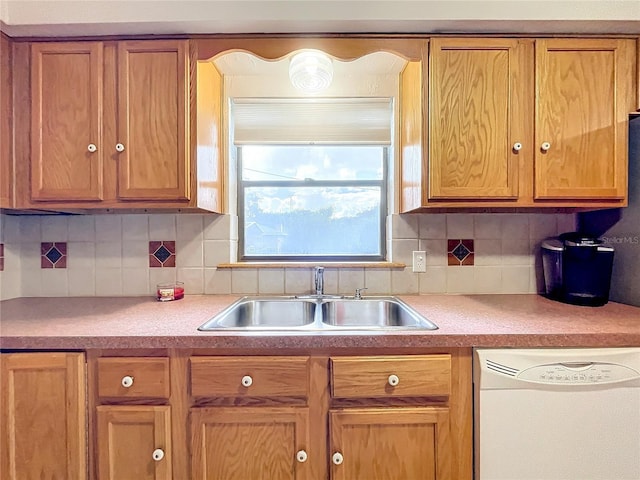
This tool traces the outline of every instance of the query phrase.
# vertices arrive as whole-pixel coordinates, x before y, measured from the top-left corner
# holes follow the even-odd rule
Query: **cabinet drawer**
[[[98,366],[98,397],[147,398],[169,398],[170,394],[169,362],[168,358],[149,358],[128,357],[124,358],[99,358],[97,362]]]
[[[191,357],[190,361],[191,367],[190,372],[191,394],[195,397],[234,397],[253,396],[264,397],[307,396],[309,385],[309,357],[266,356],[253,358],[241,357]]]
[[[338,398],[349,398],[415,396],[449,396],[451,388],[451,361],[449,354],[441,355],[414,356],[354,357],[331,357],[331,386],[332,396]]]

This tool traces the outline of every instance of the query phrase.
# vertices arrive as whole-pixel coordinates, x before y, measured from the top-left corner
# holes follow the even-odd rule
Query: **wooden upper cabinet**
[[[640,112],[640,36],[637,40],[636,51],[636,88],[637,96],[636,109]]]
[[[172,480],[171,422],[169,406],[97,406],[97,446],[98,480],[123,480],[127,479],[144,480]]]
[[[11,64],[12,54],[12,48],[11,41],[1,33],[0,36],[0,208],[11,208],[13,205],[13,183],[14,179],[13,170],[13,164],[12,105],[12,68]]]
[[[35,201],[53,201],[60,200],[93,201],[101,200],[103,196],[102,182],[104,150],[101,144],[102,116],[103,44],[99,42],[71,42],[67,43],[34,43],[31,49],[31,199]]]
[[[636,39],[561,39],[453,38],[437,37],[430,41],[428,79],[423,86],[423,102],[428,112],[428,138],[423,142],[427,167],[418,181],[415,161],[405,164],[406,146],[419,143],[403,133],[405,126],[417,123],[413,110],[405,106],[405,91],[415,93],[415,82],[407,81],[412,70],[406,68],[400,79],[401,201],[401,212],[414,211],[422,207],[608,207],[625,205],[627,201],[627,129],[629,112],[636,108],[635,74],[637,49]],[[415,200],[419,187],[423,195],[420,203]]]
[[[399,182],[401,211],[409,211],[420,207],[423,203],[423,198],[426,194],[423,180],[425,169],[423,159],[426,134],[425,127],[428,116],[423,98],[423,94],[427,69],[426,62],[428,51],[428,42],[424,41],[422,45],[423,51],[422,58],[418,60],[408,61],[400,74],[399,85],[399,138],[400,164],[399,169],[400,175]]]
[[[349,409],[330,411],[330,434],[331,480],[373,479],[398,480],[418,479],[427,480],[453,480],[450,463],[456,459],[451,458],[449,424],[449,412],[447,408],[439,407],[429,407],[399,408],[388,407],[384,408],[371,408]]]
[[[0,445],[0,478],[5,480],[68,479],[83,480],[87,478],[86,457],[86,388],[84,355],[80,353],[13,353],[0,355]]]
[[[17,179],[15,208],[43,208],[42,201],[51,210],[155,208],[196,208],[212,211],[222,211],[221,142],[222,83],[220,76],[214,78],[202,99],[213,104],[202,106],[211,112],[211,122],[217,122],[215,131],[208,130],[199,135],[196,128],[197,100],[195,49],[189,40],[145,40],[141,41],[68,42],[33,42],[28,52],[18,47],[14,66],[14,111]],[[30,172],[22,167],[22,158],[30,165]],[[31,83],[28,96],[20,90]],[[212,75],[205,71],[204,81],[208,83]]]
[[[189,136],[189,40],[179,41],[126,41],[118,43],[118,110],[117,147],[119,164],[118,183],[118,198],[128,200],[189,200],[190,145]]]
[[[191,129],[192,141],[196,143],[195,166],[199,178],[197,193],[198,203],[206,203],[211,211],[223,212],[224,165],[223,150],[224,137],[223,132],[223,88],[224,78],[211,61],[198,61],[196,67],[197,76],[196,95],[196,119],[197,127]]]
[[[536,87],[535,149],[535,199],[594,199],[625,200],[627,192],[627,158],[628,114],[632,108],[635,55],[635,42],[631,40],[599,39],[546,39],[536,41],[535,69]]]
[[[525,113],[521,100],[522,65],[524,52],[522,43],[516,39],[458,39],[436,38],[431,41],[430,66],[430,135],[428,199],[514,199],[518,198],[519,160],[526,137]]]

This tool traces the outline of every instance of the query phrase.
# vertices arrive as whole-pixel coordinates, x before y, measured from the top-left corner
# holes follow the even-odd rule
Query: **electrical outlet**
[[[416,273],[421,273],[426,272],[426,251],[413,251],[413,267],[412,271]]]

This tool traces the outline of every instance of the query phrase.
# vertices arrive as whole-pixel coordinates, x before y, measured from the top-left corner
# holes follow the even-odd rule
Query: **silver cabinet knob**
[[[517,143],[514,143],[513,147],[512,147],[515,152],[517,152],[521,150],[522,148],[522,144],[519,142],[515,142]]]
[[[122,386],[126,388],[130,388],[133,384],[134,382],[134,378],[131,376],[124,376],[121,381]]]
[[[336,465],[338,465],[342,464],[344,459],[343,458],[342,454],[339,452],[335,452],[332,457],[332,462]]]
[[[543,152],[547,152],[551,147],[551,144],[548,142],[543,142],[541,145],[541,149]]]
[[[296,458],[299,463],[305,463],[308,457],[307,453],[305,450],[301,450],[296,453]]]
[[[157,461],[161,461],[164,457],[164,451],[161,449],[157,449],[153,451],[152,456],[153,460]]]
[[[96,151],[97,149],[96,145],[92,143],[88,145],[87,150],[92,153]]]
[[[388,384],[391,386],[397,386],[399,383],[399,378],[397,375],[393,374],[388,376]]]
[[[115,149],[119,152],[123,152],[125,149],[124,145],[120,143],[117,143]]]
[[[252,377],[248,375],[242,377],[241,383],[244,387],[248,387],[252,385],[253,381]]]

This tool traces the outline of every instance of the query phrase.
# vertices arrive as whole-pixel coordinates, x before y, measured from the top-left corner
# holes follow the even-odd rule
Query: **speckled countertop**
[[[360,348],[409,349],[435,347],[587,347],[640,346],[640,308],[610,302],[603,307],[589,308],[562,304],[537,295],[443,295],[401,296],[399,297],[440,328],[435,331],[407,332],[339,332],[273,333],[199,332],[196,328],[240,297],[235,295],[192,295],[175,302],[157,302],[152,297],[88,298],[23,298],[0,302],[0,347],[4,349],[44,349],[195,348],[301,351],[338,350]]]

